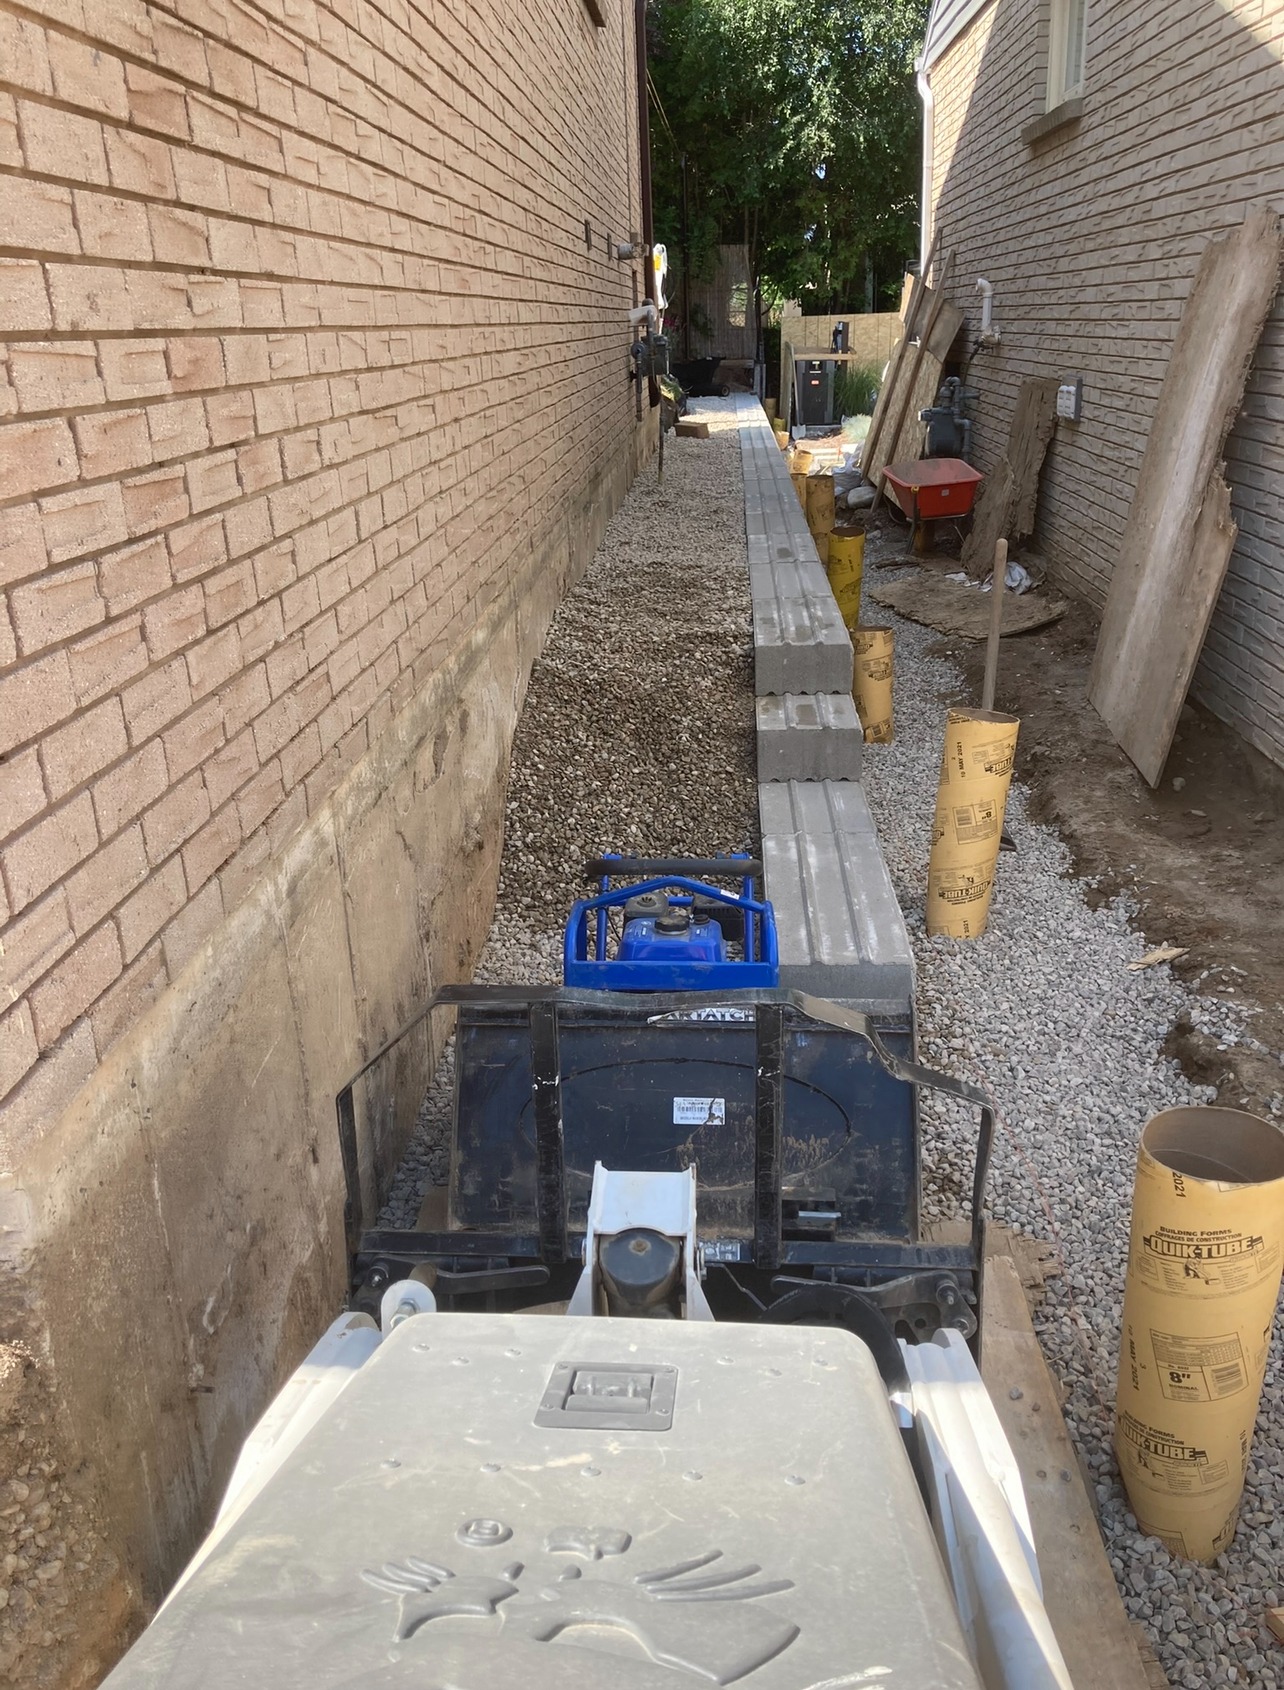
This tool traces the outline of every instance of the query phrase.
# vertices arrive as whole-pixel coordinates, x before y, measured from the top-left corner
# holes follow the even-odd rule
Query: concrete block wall
[[[993,0],[929,70],[934,101],[933,222],[956,261],[950,293],[974,324],[980,319],[975,277],[991,280],[1001,343],[974,356],[968,382],[981,392],[974,438],[979,467],[988,468],[1003,449],[1020,382],[1029,375],[1083,376],[1083,421],[1059,425],[1044,469],[1037,543],[1063,582],[1097,608],[1103,604],[1171,345],[1204,243],[1240,222],[1251,205],[1267,203],[1284,212],[1284,134],[1277,119],[1284,100],[1284,4],[1251,0],[1147,0],[1125,7],[1089,0],[1083,113],[1040,137],[1029,130],[1045,114],[1047,0]],[[1227,446],[1227,470],[1240,536],[1194,684],[1194,694],[1276,761],[1284,762],[1284,540],[1276,492],[1284,462],[1284,299],[1278,299],[1257,350],[1245,400]]]
[[[466,973],[493,900],[509,740],[527,674],[562,591],[587,560],[655,432],[626,376],[641,271],[609,254],[641,226],[633,11],[609,6],[599,29],[581,0],[536,0],[522,8],[399,0],[0,0],[0,1200],[0,1337],[24,1331],[54,1370],[75,1459],[85,1459],[127,1573],[153,1601],[191,1543],[245,1427],[343,1294],[332,1091],[431,984]],[[88,1273],[100,1324],[86,1345],[84,1313],[61,1276]],[[255,995],[253,1027],[229,980]]]

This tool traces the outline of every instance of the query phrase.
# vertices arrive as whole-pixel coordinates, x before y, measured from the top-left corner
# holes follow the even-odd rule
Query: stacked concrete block
[[[754,399],[742,402],[740,429],[755,648],[755,686],[758,694],[850,692],[852,669],[851,643],[768,421]]]
[[[739,419],[754,630],[759,770],[761,780],[859,779],[862,736],[851,699],[852,657],[850,641],[769,423],[755,401],[744,400]]]
[[[759,799],[766,895],[774,906],[779,940],[781,985],[831,999],[852,1001],[873,1014],[912,1014],[914,987],[913,958],[905,922],[892,887],[863,788],[856,781],[762,782]]]
[[[756,702],[758,776],[761,781],[860,781],[863,734],[851,693],[796,693],[760,696]]]

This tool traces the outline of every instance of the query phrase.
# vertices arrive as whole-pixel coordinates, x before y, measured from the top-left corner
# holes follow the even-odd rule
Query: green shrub
[[[847,363],[839,366],[836,373],[834,403],[836,416],[839,420],[851,416],[868,415],[872,413],[881,380],[881,366],[875,363],[863,364]]]

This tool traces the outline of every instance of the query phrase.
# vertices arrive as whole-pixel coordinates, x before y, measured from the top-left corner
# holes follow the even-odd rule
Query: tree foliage
[[[916,246],[920,121],[913,66],[926,23],[927,0],[649,0],[648,39],[653,87],[652,142],[656,232],[679,264],[688,255],[692,274],[708,273],[720,242],[743,242],[749,247],[751,271],[766,297],[800,298],[811,311],[850,309],[864,300],[869,273],[895,296],[902,266]]]

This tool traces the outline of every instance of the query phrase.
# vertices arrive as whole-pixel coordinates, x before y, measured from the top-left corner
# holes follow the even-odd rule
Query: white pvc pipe
[[[980,339],[985,343],[999,338],[993,328],[992,316],[993,286],[986,278],[976,278],[976,288],[982,298],[982,311],[980,329]]]
[[[920,275],[926,266],[932,231],[932,197],[934,141],[934,99],[926,68],[919,68],[917,75],[917,86],[924,108],[920,205]],[[924,283],[928,279],[923,275]]]

